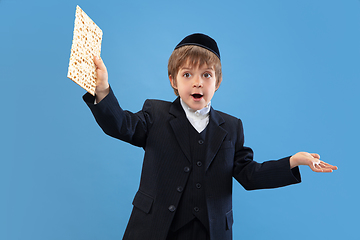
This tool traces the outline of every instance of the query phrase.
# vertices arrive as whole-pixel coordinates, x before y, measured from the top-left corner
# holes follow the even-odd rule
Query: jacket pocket
[[[148,214],[150,211],[152,207],[154,199],[150,196],[140,191],[138,191],[135,196],[132,204],[137,208]]]
[[[226,213],[226,230],[230,230],[232,229],[233,221],[233,212],[231,209],[230,211]]]

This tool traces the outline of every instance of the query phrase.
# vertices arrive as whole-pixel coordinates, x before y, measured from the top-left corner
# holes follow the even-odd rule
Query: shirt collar
[[[209,114],[211,107],[211,102],[210,102],[202,109],[198,110],[194,110],[191,108],[180,98],[180,101],[181,105],[185,112],[187,116],[190,115],[198,117],[207,117]]]

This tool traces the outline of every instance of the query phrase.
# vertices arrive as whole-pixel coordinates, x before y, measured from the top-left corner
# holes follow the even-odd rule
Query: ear
[[[216,85],[215,88],[216,86],[215,91],[217,91],[218,90],[222,81],[222,77],[220,80],[219,78],[219,81],[217,81]]]
[[[177,87],[176,80],[170,75],[169,74],[169,79],[172,87],[175,89],[177,89]]]

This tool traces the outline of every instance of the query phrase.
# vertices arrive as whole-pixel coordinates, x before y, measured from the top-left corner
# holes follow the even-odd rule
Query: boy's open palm
[[[311,169],[312,171],[317,172],[331,172],[338,169],[337,167],[320,160],[320,155],[315,153],[299,152],[298,152],[290,158],[290,167],[292,168],[301,165],[308,165]]]

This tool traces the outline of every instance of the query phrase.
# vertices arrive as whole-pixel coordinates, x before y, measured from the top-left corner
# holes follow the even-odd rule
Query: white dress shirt
[[[196,130],[200,133],[205,129],[209,122],[209,115],[211,103],[210,101],[209,104],[207,106],[200,110],[195,110],[191,109],[180,97],[180,103],[186,114],[186,116],[189,121]]]

